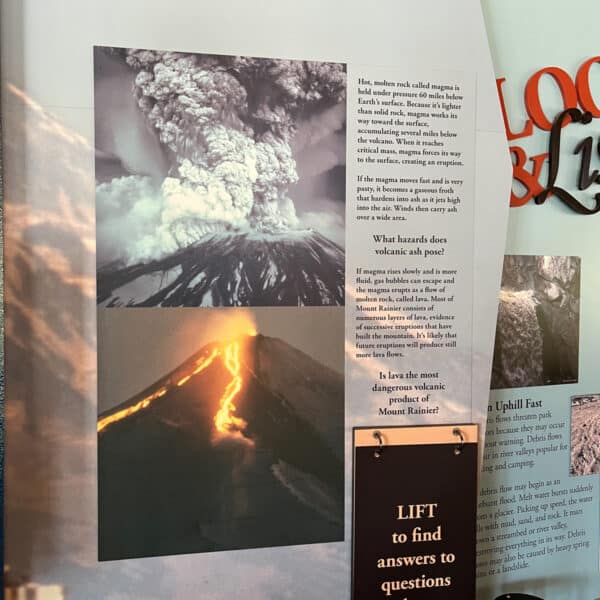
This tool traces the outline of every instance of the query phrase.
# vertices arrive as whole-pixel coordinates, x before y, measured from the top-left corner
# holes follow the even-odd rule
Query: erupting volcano
[[[221,347],[214,348],[204,356],[196,359],[193,370],[176,381],[175,386],[180,387],[189,382],[193,376],[197,375],[210,366],[216,358],[221,357],[232,378],[228,384],[220,401],[219,409],[214,418],[215,427],[218,434],[223,435],[230,435],[243,430],[246,425],[245,421],[233,415],[236,409],[233,400],[242,387],[242,379],[240,375],[240,361],[239,357],[240,347],[240,342],[236,340],[228,343]],[[141,410],[149,407],[151,402],[167,394],[170,381],[135,403],[99,419],[97,429],[100,434],[107,426],[122,420]]]
[[[251,333],[207,344],[182,365],[130,400],[98,416],[99,526],[99,554],[101,560],[243,548],[335,541],[343,539],[344,468],[343,463],[344,419],[342,376],[281,340]]]
[[[184,53],[138,49],[96,48],[96,177],[98,304],[105,306],[328,306],[344,304],[344,247],[346,112],[346,66],[340,63]],[[123,142],[124,123],[131,128],[133,141]],[[117,103],[114,99],[126,87],[128,96]]]

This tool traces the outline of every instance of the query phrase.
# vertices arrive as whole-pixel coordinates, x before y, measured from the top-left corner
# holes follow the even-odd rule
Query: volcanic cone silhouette
[[[252,234],[214,234],[193,246],[175,253],[169,257],[130,266],[111,264],[98,270],[97,302],[105,306],[330,306],[344,305],[344,250],[317,232],[309,231],[291,231],[285,233],[267,236],[256,236]]]
[[[99,484],[99,558],[105,560],[182,553],[335,541],[343,539],[344,466],[343,461],[344,426],[343,377],[279,339],[257,335],[208,344],[178,368],[130,400],[99,416],[98,470]]]

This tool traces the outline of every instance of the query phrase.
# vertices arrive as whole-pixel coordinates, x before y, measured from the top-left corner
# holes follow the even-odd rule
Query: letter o
[[[551,76],[558,86],[562,96],[564,109],[578,107],[578,101],[577,91],[573,82],[567,72],[558,67],[548,67],[535,73],[529,80],[526,85],[525,92],[525,103],[528,114],[536,126],[543,130],[550,131],[552,126],[552,122],[548,120],[543,110],[539,96],[539,82],[542,76],[546,74]],[[571,120],[566,119],[565,126]]]
[[[591,113],[593,117],[600,117],[600,109],[593,100],[590,88],[589,76],[592,65],[596,63],[600,63],[600,56],[596,56],[584,62],[579,69],[576,78],[576,86],[580,104],[583,109]]]

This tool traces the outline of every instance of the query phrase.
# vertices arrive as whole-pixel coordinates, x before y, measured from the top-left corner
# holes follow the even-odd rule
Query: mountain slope
[[[208,344],[180,367],[137,396],[99,417],[98,467],[99,479],[99,555],[101,560],[183,553],[343,540],[344,471],[343,466],[343,377],[282,341],[260,336],[240,338],[238,377],[242,383],[233,400],[235,417],[244,423],[224,433],[215,433],[215,418],[232,377],[231,364],[224,361],[223,344]],[[129,415],[110,423],[111,416],[135,407],[158,390],[166,391]],[[185,378],[216,352],[223,352],[195,375]]]
[[[344,305],[344,250],[315,231],[291,231],[283,234],[219,233],[208,236],[201,242],[163,259],[127,267],[113,264],[98,269],[97,303],[106,306],[316,306]]]

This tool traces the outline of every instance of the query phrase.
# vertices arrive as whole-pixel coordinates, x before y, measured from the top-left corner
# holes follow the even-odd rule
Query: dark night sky
[[[98,378],[102,383],[102,397],[98,397],[98,413],[102,412],[121,403],[182,363],[208,342],[227,338],[237,332],[232,331],[232,319],[240,321],[240,315],[246,314],[253,318],[258,332],[264,335],[280,338],[320,362],[342,374],[344,369],[344,307],[264,307],[251,309],[237,308],[122,308],[100,309],[98,313]]]

